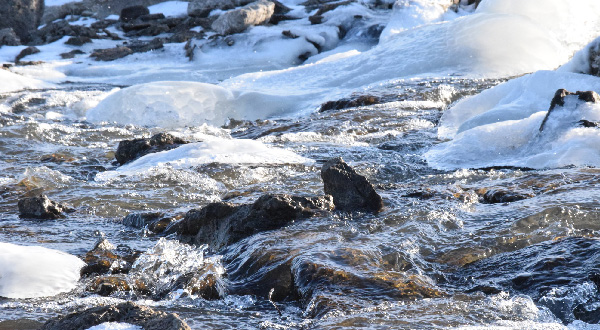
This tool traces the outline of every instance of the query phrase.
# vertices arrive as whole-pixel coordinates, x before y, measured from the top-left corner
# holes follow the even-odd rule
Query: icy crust
[[[87,120],[94,122],[115,122],[119,124],[128,124],[133,123],[137,125],[153,127],[159,126],[168,128],[196,126],[206,123],[218,126],[224,125],[229,118],[252,120],[284,114],[290,109],[294,109],[301,101],[300,97],[272,95],[254,92],[237,92],[215,85],[196,82],[155,82],[137,85],[117,91],[109,95],[96,106],[87,112]]]
[[[29,77],[27,77],[5,70],[0,70],[0,93],[6,93],[13,92],[26,89],[48,88],[53,86],[40,80]]]
[[[38,246],[23,246],[7,243],[0,243],[0,297],[20,299],[25,298],[34,298],[52,296],[69,291],[75,288],[80,277],[80,270],[85,264],[82,260],[72,255],[59,251]]]
[[[543,131],[539,130],[556,90],[562,88],[572,91],[600,91],[600,78],[592,76],[565,72],[540,71],[533,74],[514,79],[459,102],[444,114],[438,131],[441,139],[453,139],[436,146],[424,154],[430,166],[440,169],[477,168],[496,166],[513,166],[533,168],[553,168],[571,165],[582,166],[588,165],[600,166],[600,129],[593,127],[584,127],[578,124],[579,120],[600,121],[600,104],[570,101],[553,113]]]

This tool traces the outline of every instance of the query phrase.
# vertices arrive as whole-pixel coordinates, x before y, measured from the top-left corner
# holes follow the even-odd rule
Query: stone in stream
[[[275,10],[275,3],[265,0],[259,0],[240,8],[228,11],[222,14],[212,23],[212,29],[222,35],[244,32],[248,27],[268,23]]]
[[[321,177],[323,181],[325,194],[332,195],[336,210],[346,211],[363,210],[374,212],[380,212],[383,208],[383,201],[381,197],[375,190],[373,186],[364,176],[360,175],[340,158],[335,158],[326,162],[321,169]]]
[[[524,194],[516,192],[509,191],[501,189],[490,189],[485,192],[482,197],[482,202],[487,204],[504,203],[509,203],[526,199],[530,198],[535,196],[528,194]]]
[[[1,0],[0,5],[0,29],[10,28],[14,31],[21,41],[26,42],[32,40],[31,35],[37,30],[42,18],[44,10],[44,0]]]
[[[19,200],[18,205],[19,213],[21,218],[44,219],[54,219],[63,218],[65,212],[73,212],[74,209],[51,200],[46,195],[42,195],[35,197],[26,197]]]
[[[154,310],[149,307],[138,305],[132,302],[124,302],[119,304],[113,305],[94,307],[81,311],[51,319],[45,323],[41,330],[63,330],[67,329],[74,330],[84,330],[97,325],[107,322],[114,322],[127,323],[139,326],[146,330],[191,330],[189,326],[175,313],[168,313]]]
[[[380,97],[369,95],[362,95],[355,98],[347,98],[334,101],[329,101],[322,104],[319,110],[321,112],[332,110],[339,110],[348,108],[352,108],[377,104],[381,103]]]
[[[168,133],[158,133],[149,138],[144,138],[129,140],[124,140],[120,142],[115,153],[116,161],[121,165],[130,162],[147,154],[173,149],[183,144],[187,144],[189,142],[174,136]]]
[[[127,215],[122,221],[123,225],[141,229],[146,227],[147,229],[156,234],[159,234],[163,232],[173,223],[177,220],[179,220],[179,216],[175,217],[166,217],[164,213],[156,212],[151,213],[132,213]]]
[[[539,132],[543,132],[547,121],[554,111],[556,111],[558,107],[564,107],[567,98],[570,97],[574,98],[575,96],[580,101],[598,104],[600,101],[600,95],[593,91],[578,91],[574,93],[568,91],[564,89],[558,89],[555,94],[552,100],[548,111],[539,128]],[[585,121],[583,124],[585,125]]]
[[[333,209],[333,203],[330,196],[314,197],[302,197],[298,196],[266,194],[262,196],[252,204],[244,204],[238,205],[222,202],[211,203],[200,209],[194,209],[187,212],[183,220],[177,224],[176,229],[181,241],[197,244],[207,244],[215,251],[240,240],[260,232],[278,229],[290,224],[299,219],[311,217],[323,211],[329,211]]]
[[[134,251],[129,249],[118,248],[113,245],[106,239],[100,239],[96,244],[94,248],[86,253],[83,261],[87,264],[80,270],[81,276],[86,276],[96,274],[115,274],[128,273],[131,269],[132,265],[142,252],[138,251]]]

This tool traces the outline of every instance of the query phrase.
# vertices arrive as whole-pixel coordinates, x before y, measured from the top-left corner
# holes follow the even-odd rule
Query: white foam
[[[82,260],[72,255],[59,251],[39,246],[23,246],[7,243],[0,243],[0,296],[8,298],[32,298],[52,296],[75,289],[80,276],[80,270],[85,264]]]

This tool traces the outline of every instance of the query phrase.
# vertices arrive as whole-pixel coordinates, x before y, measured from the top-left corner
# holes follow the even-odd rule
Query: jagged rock
[[[125,302],[117,305],[101,306],[91,308],[64,316],[51,319],[45,323],[41,330],[63,330],[67,329],[74,330],[84,330],[96,325],[108,322],[118,322],[127,323],[140,326],[145,330],[191,330],[189,326],[176,314],[156,311],[148,307],[138,305],[132,302]]]
[[[141,16],[147,15],[151,14],[148,8],[144,6],[138,5],[135,6],[132,6],[123,8],[121,11],[120,16],[120,20],[123,22],[129,22]]]
[[[77,25],[70,25],[68,21],[60,20],[61,21],[52,22],[39,29],[32,34],[33,42],[40,44],[50,43],[58,40],[66,36],[71,36],[86,37],[94,39],[99,38],[95,28]]]
[[[116,46],[118,47],[107,49],[99,49],[94,51],[90,56],[94,58],[98,61],[111,61],[128,56],[129,55],[133,54],[133,52],[130,48],[121,46]]]
[[[176,228],[181,240],[191,242],[195,244],[207,244],[215,251],[223,247],[260,232],[282,228],[298,219],[310,217],[322,211],[328,211],[334,208],[331,196],[315,197],[303,197],[287,195],[277,195],[267,194],[262,196],[252,204],[244,204],[238,205],[222,202],[211,203],[201,209],[194,209],[187,212],[184,218]]]
[[[167,290],[167,292],[176,291],[174,290],[182,289],[186,290],[189,294],[197,295],[207,300],[215,300],[223,298],[225,295],[226,289],[226,285],[223,279],[219,274],[220,272],[216,270],[214,265],[209,265],[197,271],[186,274],[177,279],[172,287]]]
[[[225,35],[242,32],[251,26],[263,24],[268,22],[274,13],[275,7],[275,3],[265,0],[259,0],[243,7],[225,12],[213,22],[212,27],[213,30],[220,34]]]
[[[79,36],[75,37],[71,37],[64,43],[68,45],[81,46],[87,43],[91,43],[92,42],[91,38],[83,36]]]
[[[46,195],[41,195],[38,197],[29,197],[23,198],[18,201],[18,206],[20,217],[24,218],[47,219],[56,219],[64,217],[63,212],[72,212],[73,209],[51,200]]]
[[[323,112],[331,110],[339,110],[348,108],[352,108],[362,106],[372,105],[376,104],[381,103],[380,97],[369,95],[362,95],[356,98],[341,99],[336,101],[329,101],[321,105],[319,111]]]
[[[500,203],[509,203],[526,199],[530,198],[535,196],[529,194],[525,194],[499,189],[491,189],[493,190],[488,190],[483,194],[482,199],[483,203],[491,204]]]
[[[365,210],[375,212],[380,212],[383,208],[383,200],[375,190],[372,184],[363,176],[358,174],[340,158],[335,158],[326,162],[321,169],[321,177],[324,183],[324,188],[325,194],[332,195],[336,210],[352,211],[353,210]]]
[[[78,49],[65,53],[61,53],[60,55],[62,59],[71,59],[75,57],[77,55],[85,54],[86,53]]]
[[[0,3],[0,29],[8,28],[12,28],[21,41],[26,42],[31,41],[31,34],[36,31],[41,21],[44,10],[44,0],[2,0]]]
[[[163,213],[156,212],[154,213],[133,213],[126,216],[122,221],[124,225],[136,228],[143,228],[147,227],[147,229],[156,234],[159,234],[163,232],[173,223],[179,218],[177,217],[165,217]]]
[[[146,52],[163,48],[164,47],[164,43],[162,39],[160,38],[156,38],[152,40],[147,42],[143,41],[133,42],[128,44],[127,47],[131,49],[134,53]]]
[[[226,10],[235,8],[235,4],[230,0],[193,0],[188,3],[187,12],[189,16],[196,17],[207,17],[211,11],[217,9],[222,10]]]
[[[12,28],[3,28],[5,29],[0,29],[0,46],[4,45],[9,46],[16,46],[21,45],[21,41]]]
[[[565,99],[570,96],[577,96],[578,100],[586,102],[596,103],[600,103],[600,95],[593,91],[578,91],[574,93],[568,91],[564,89],[558,89],[555,94],[552,100],[548,111],[540,126],[539,131],[541,132],[543,131],[549,117],[556,108],[558,106],[563,107],[565,104]]]
[[[100,239],[92,250],[86,253],[83,261],[87,264],[81,270],[81,276],[85,276],[93,274],[114,274],[129,273],[133,263],[139,256],[141,252],[128,249],[119,249],[113,245],[106,239]]]
[[[144,138],[129,140],[125,140],[120,142],[115,153],[115,157],[118,163],[122,165],[150,153],[173,149],[189,142],[167,133],[159,133],[149,138]]]

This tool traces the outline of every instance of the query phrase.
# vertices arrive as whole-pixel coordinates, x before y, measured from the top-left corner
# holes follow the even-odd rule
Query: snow
[[[32,298],[52,296],[75,289],[80,276],[80,270],[85,264],[82,260],[72,255],[59,251],[39,246],[23,246],[7,243],[0,243],[0,296],[8,298]]]
[[[84,1],[82,0],[45,0],[45,6],[60,6],[68,3],[72,3]]]
[[[106,322],[89,328],[86,330],[142,330],[144,329],[140,326],[135,325],[126,323],[112,322]]]
[[[5,93],[17,91],[25,89],[47,88],[53,85],[44,82],[40,80],[24,76],[5,70],[0,70],[0,93]]]
[[[187,12],[188,2],[184,1],[167,1],[148,7],[151,14],[161,13],[168,17],[183,17],[187,16]]]

